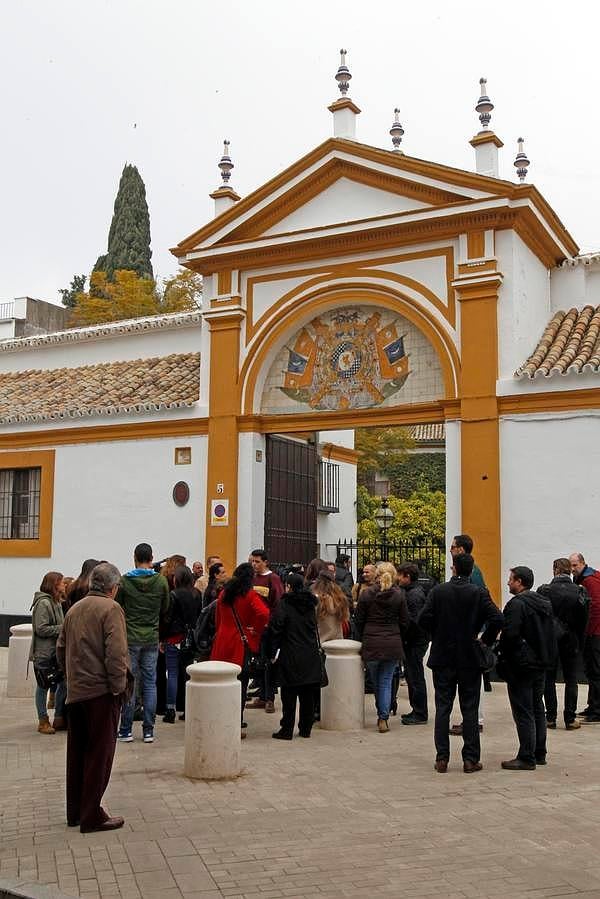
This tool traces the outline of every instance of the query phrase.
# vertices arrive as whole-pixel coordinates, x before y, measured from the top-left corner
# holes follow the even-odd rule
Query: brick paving
[[[366,697],[369,729],[352,735],[313,731],[313,739],[279,743],[270,739],[279,717],[249,710],[249,737],[242,745],[243,773],[237,780],[208,783],[187,781],[182,775],[184,724],[157,725],[155,744],[119,744],[106,804],[112,813],[125,815],[126,826],[116,833],[83,835],[66,827],[64,815],[65,734],[48,737],[36,733],[33,701],[6,699],[6,649],[0,651],[0,887],[16,884],[25,895],[178,899],[273,899],[394,896],[413,897],[538,899],[563,896],[600,897],[600,726],[550,732],[548,766],[532,772],[502,772],[499,761],[514,756],[515,738],[503,684],[487,697],[481,774],[463,775],[457,740],[447,775],[433,773],[432,727],[404,727],[394,718],[389,735],[376,734],[372,697]],[[400,689],[400,712],[407,709],[405,688]]]

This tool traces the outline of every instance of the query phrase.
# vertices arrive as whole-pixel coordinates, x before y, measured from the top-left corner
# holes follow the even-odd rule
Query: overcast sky
[[[333,79],[342,45],[348,49],[352,98],[361,108],[357,139],[391,149],[389,134],[395,104],[400,106],[406,154],[463,168],[474,169],[474,152],[467,142],[479,127],[475,111],[479,77],[484,74],[495,109],[491,124],[506,145],[501,152],[501,177],[516,180],[513,165],[517,139],[522,133],[532,163],[528,179],[540,189],[583,250],[600,249],[599,56],[600,3],[547,1],[544,6],[434,0],[419,3],[309,0],[231,0],[219,4],[205,0],[4,0],[0,14],[0,72],[2,123],[0,142],[0,301],[26,295],[59,302],[58,288],[67,286],[73,274],[89,273],[99,253],[104,253],[118,181],[125,161],[137,165],[145,182],[150,213],[155,276],[164,277],[178,270],[169,249],[212,216],[210,193],[220,182],[216,166],[224,137],[229,137],[235,167],[231,182],[242,197],[332,134],[332,120],[326,106],[339,95]]]

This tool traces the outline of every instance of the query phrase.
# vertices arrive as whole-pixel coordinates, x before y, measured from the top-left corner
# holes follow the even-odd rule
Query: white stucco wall
[[[137,543],[145,541],[153,546],[156,561],[175,553],[185,555],[189,563],[203,558],[206,499],[205,488],[207,438],[203,436],[139,441],[122,441],[57,447],[55,462],[52,558],[1,558],[0,614],[27,614],[35,591],[46,571],[58,570],[67,575],[78,576],[83,559],[91,557],[110,560],[123,571],[132,567],[132,550]],[[172,500],[173,486],[182,479],[190,486],[190,501],[180,509]],[[192,450],[192,465],[174,465],[174,449],[179,446],[190,446]]]
[[[339,476],[339,513],[318,513],[317,520],[317,541],[321,548],[321,558],[334,560],[336,555],[336,545],[338,540],[356,541],[356,466],[352,463],[336,462],[340,467]]]
[[[252,548],[264,547],[265,492],[266,476],[266,436],[256,433],[239,433],[238,500],[237,556],[238,562],[246,561]],[[261,461],[257,461],[257,451],[263,455]]]
[[[574,307],[580,309],[587,304],[597,306],[600,302],[600,262],[594,261],[589,264],[579,261],[576,265],[566,264],[551,271],[551,301],[552,313],[559,310],[566,311]]]
[[[553,559],[569,555],[572,551],[581,551],[592,565],[600,565],[600,413],[596,410],[560,415],[526,415],[502,418],[500,424],[500,446],[502,562],[502,581],[504,585],[509,567],[524,563],[534,570],[537,585],[548,581],[551,576]]]
[[[549,272],[545,267],[514,232],[507,230],[496,233],[496,251],[498,266],[504,277],[499,293],[498,314],[499,356],[499,378],[509,378],[533,351],[551,316]]]

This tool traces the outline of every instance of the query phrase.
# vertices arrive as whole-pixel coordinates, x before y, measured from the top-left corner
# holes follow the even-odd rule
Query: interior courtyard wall
[[[189,563],[203,557],[206,494],[205,479],[207,455],[207,437],[189,437],[79,444],[57,447],[55,456],[52,554],[50,558],[13,558],[2,560],[3,575],[0,596],[0,614],[27,615],[36,589],[46,571],[59,570],[65,575],[78,576],[83,559],[90,557],[109,560],[125,571],[133,567],[132,550],[138,542],[149,542],[153,547],[156,561],[175,553],[185,555]],[[173,486],[180,480],[187,482],[190,489],[190,501],[183,507],[176,507],[172,496]],[[192,460],[191,465],[174,465],[175,447],[191,446]]]
[[[357,468],[355,464],[338,461],[340,485],[339,496],[339,513],[317,513],[317,541],[320,546],[321,558],[325,559],[334,560],[337,553],[335,545],[340,540],[356,541],[356,504]]]
[[[247,561],[251,549],[264,547],[265,492],[266,484],[266,438],[263,434],[242,432],[239,436],[238,497],[237,562]],[[207,526],[207,555],[211,555],[210,536],[213,530],[209,522]]]
[[[581,551],[593,567],[600,567],[600,520],[598,513],[600,502],[600,410],[592,410],[572,413],[527,415],[504,417],[500,419],[502,554],[503,605],[509,595],[505,586],[509,567],[522,564],[533,568],[538,586],[552,577],[552,563],[555,558],[567,556],[574,551]]]

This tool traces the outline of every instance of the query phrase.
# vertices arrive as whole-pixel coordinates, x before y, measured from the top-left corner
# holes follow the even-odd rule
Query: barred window
[[[38,539],[40,535],[40,505],[41,467],[26,468],[0,469],[0,539],[9,540],[17,540]]]

